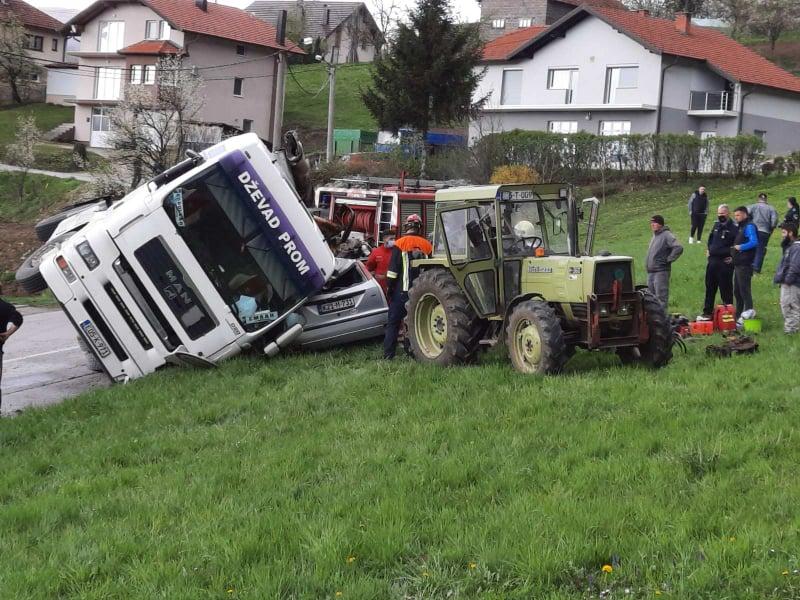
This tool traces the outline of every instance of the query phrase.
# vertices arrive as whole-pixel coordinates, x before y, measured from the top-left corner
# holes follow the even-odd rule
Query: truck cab
[[[321,290],[335,273],[335,259],[323,237],[276,158],[253,133],[223,141],[152,179],[106,209],[93,214],[88,223],[43,257],[39,270],[67,315],[114,381],[124,381],[150,373],[170,362],[215,363],[256,345],[272,355],[302,334],[302,319],[296,311],[312,296]]]

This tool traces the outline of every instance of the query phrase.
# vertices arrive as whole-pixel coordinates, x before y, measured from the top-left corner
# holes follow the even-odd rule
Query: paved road
[[[22,329],[8,340],[5,346],[2,383],[2,415],[6,416],[28,407],[53,404],[88,390],[109,385],[106,375],[91,371],[87,366],[85,357],[77,344],[77,334],[61,310],[57,309],[23,308],[24,322]]]
[[[43,175],[65,179],[74,179],[89,182],[96,178],[93,175],[85,172],[60,172],[37,169],[29,169],[27,173]],[[0,163],[0,171],[20,171],[24,169],[23,168],[12,165]]]

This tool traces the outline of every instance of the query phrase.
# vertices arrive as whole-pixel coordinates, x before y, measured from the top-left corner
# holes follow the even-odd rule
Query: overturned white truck
[[[254,133],[228,139],[173,167],[109,206],[87,208],[75,224],[68,219],[58,225],[35,266],[82,337],[113,381],[126,381],[152,372],[168,363],[212,364],[248,349],[260,349],[271,357],[289,345],[316,348],[373,337],[381,333],[386,317],[386,302],[378,285],[359,262],[336,259],[304,204],[300,202],[292,178],[278,154],[270,152]]]

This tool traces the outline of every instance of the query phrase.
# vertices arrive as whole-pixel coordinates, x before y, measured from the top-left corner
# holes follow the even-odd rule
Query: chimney
[[[675,26],[681,33],[685,34],[689,34],[691,29],[691,15],[687,12],[677,12],[675,15]]]
[[[285,44],[286,31],[287,23],[287,10],[280,10],[278,14],[276,25],[276,42],[281,45]]]
[[[207,0],[195,0],[195,5],[199,8],[205,12],[207,12]]]
[[[647,9],[640,9],[636,10],[636,12],[639,16],[648,17],[650,16],[650,11]]]

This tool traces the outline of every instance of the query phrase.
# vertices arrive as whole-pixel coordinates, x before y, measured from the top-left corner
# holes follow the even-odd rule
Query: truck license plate
[[[356,304],[355,298],[351,297],[335,301],[320,304],[318,310],[320,314],[326,314],[354,308]]]
[[[105,358],[110,354],[110,350],[93,325],[90,320],[86,320],[80,324],[80,325],[86,336],[97,351],[101,358]]]

